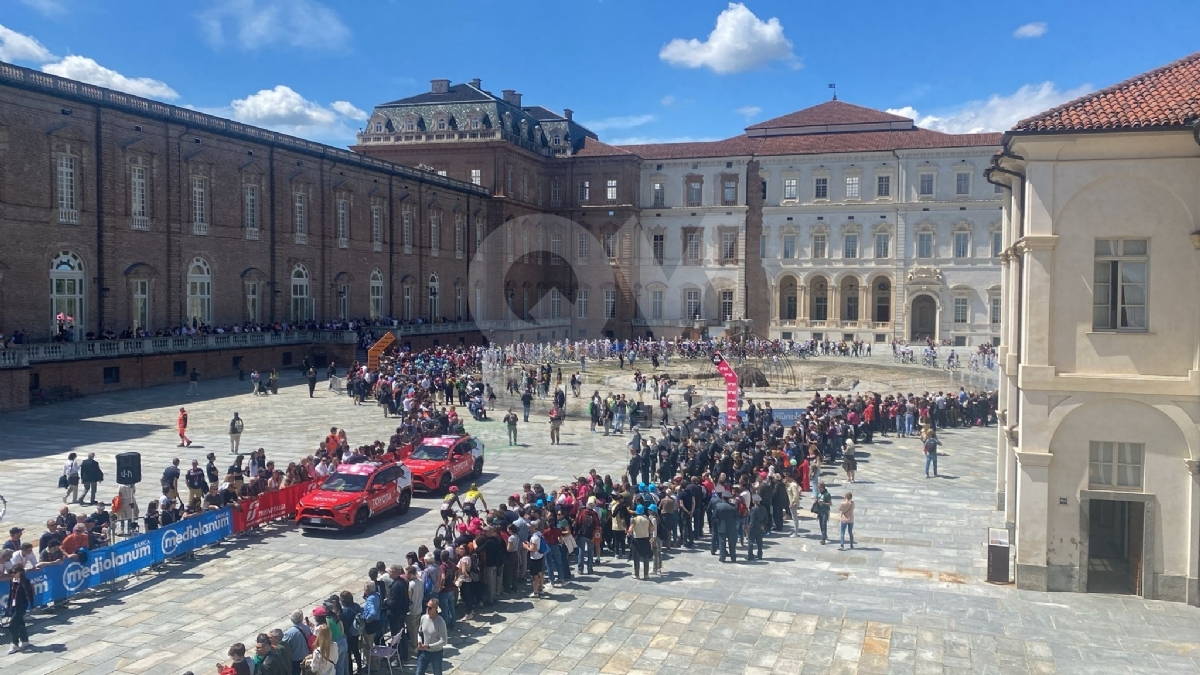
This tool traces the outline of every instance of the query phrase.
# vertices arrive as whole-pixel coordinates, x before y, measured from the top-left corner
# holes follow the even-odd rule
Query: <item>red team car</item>
[[[330,474],[320,486],[308,492],[300,499],[296,521],[301,528],[347,530],[362,532],[372,516],[392,509],[399,516],[408,512],[412,497],[412,474],[404,464],[390,457],[384,461],[339,464],[334,473]]]
[[[468,435],[448,435],[446,436],[426,438],[404,459],[404,463],[411,469],[414,489],[445,493],[453,483],[468,476],[476,480],[482,475],[484,464],[484,444],[477,439]]]

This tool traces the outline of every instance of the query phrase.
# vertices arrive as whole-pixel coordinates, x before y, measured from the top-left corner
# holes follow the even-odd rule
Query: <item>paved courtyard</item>
[[[862,447],[856,493],[858,549],[843,551],[814,539],[811,519],[802,538],[769,537],[766,561],[722,565],[703,548],[668,555],[662,576],[634,581],[628,563],[611,559],[546,599],[508,598],[453,635],[447,661],[453,672],[498,674],[571,673],[1087,673],[1200,672],[1200,610],[1184,605],[1117,596],[1033,593],[985,583],[985,528],[1004,524],[994,502],[994,428],[945,432],[940,479],[923,478],[919,445],[908,439]],[[32,625],[33,651],[0,658],[2,671],[33,675],[210,673],[233,641],[251,642],[258,632],[284,625],[291,609],[310,609],[333,590],[358,589],[375,560],[395,561],[431,538],[437,521],[432,498],[419,497],[408,516],[377,519],[363,535],[305,534],[285,524],[203,551],[194,563],[174,564],[79,600],[64,611],[37,614]],[[99,495],[106,500],[115,492],[113,454],[133,450],[143,455],[142,502],[155,492],[159,474],[172,457],[202,459],[209,450],[228,461],[227,421],[236,409],[246,420],[242,449],[264,447],[278,463],[309,453],[330,426],[346,427],[352,444],[387,437],[395,425],[372,406],[354,407],[346,397],[319,390],[311,401],[298,379],[290,379],[274,398],[251,397],[247,383],[226,380],[202,383],[200,398],[188,398],[182,385],[93,397],[0,416],[11,442],[0,449],[0,492],[9,499],[8,523],[23,524],[34,539],[62,502],[55,484],[67,452],[96,452],[109,477]],[[485,497],[498,499],[528,481],[552,487],[591,468],[617,475],[625,463],[624,439],[590,434],[585,422],[568,422],[561,446],[548,446],[547,424],[541,418],[521,427],[523,447],[507,447],[499,422],[467,424],[487,442]],[[180,404],[191,411],[193,447],[177,449],[173,423]],[[826,478],[836,499],[850,486],[831,470]]]

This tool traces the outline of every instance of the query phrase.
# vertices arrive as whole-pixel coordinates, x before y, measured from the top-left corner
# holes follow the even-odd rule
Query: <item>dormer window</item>
[[[480,129],[480,119],[477,117],[471,119],[471,129]]]
[[[437,123],[437,130],[445,130],[447,126],[446,118],[438,118]]]
[[[409,132],[415,131],[415,121],[410,119],[410,120],[406,121],[405,126],[405,130]]]
[[[560,136],[556,135],[554,135],[552,141],[552,145],[557,146],[561,145],[560,144]]]
[[[383,131],[383,124],[378,122],[375,125],[374,132],[377,133],[382,133]]]

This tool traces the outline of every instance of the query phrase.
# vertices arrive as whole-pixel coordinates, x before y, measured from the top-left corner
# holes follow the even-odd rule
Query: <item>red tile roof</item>
[[[1001,145],[1002,133],[950,134],[914,127],[906,130],[873,131],[764,137],[760,139],[761,144],[755,154],[764,156],[888,151],[895,150],[995,146]]]
[[[908,118],[836,100],[827,102],[747,127],[748,130],[814,126],[880,123],[910,121]]]
[[[1039,132],[1136,129],[1187,126],[1200,119],[1200,51],[1172,63],[1062,105],[1018,123],[1012,130]]]
[[[949,134],[915,127],[907,130],[852,132],[761,137],[738,136],[719,141],[616,146],[607,147],[628,151],[644,159],[682,159],[756,155],[761,156],[818,154],[856,152],[872,152],[911,149],[1000,146],[1001,133]]]
[[[583,157],[620,156],[620,155],[631,156],[635,154],[626,147],[613,146],[602,142],[594,138],[585,136],[583,146],[574,156]]]

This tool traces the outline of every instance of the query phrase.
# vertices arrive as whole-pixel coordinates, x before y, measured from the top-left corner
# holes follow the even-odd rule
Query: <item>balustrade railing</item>
[[[354,331],[293,331],[280,333],[230,333],[195,336],[158,337],[122,340],[102,340],[75,342],[60,342],[13,345],[6,349],[0,349],[0,367],[9,368],[26,366],[32,363],[98,358],[216,350],[243,347],[322,343],[353,344],[357,339]]]

